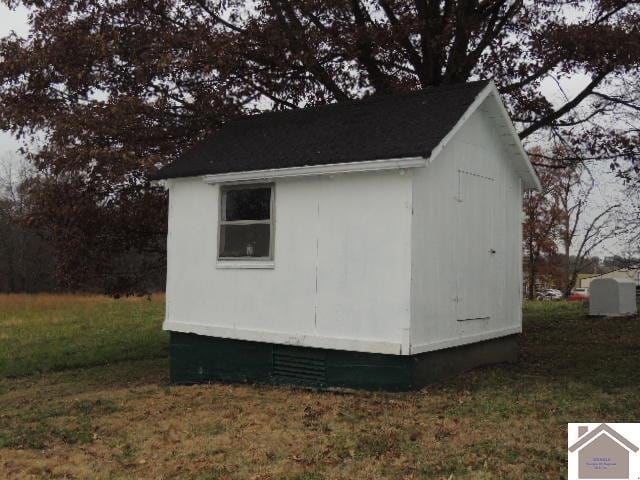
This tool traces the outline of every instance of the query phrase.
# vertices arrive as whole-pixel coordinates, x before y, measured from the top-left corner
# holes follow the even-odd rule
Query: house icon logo
[[[639,449],[638,445],[640,438],[640,424],[572,424],[568,427],[569,453],[569,480],[613,479],[640,480],[640,461],[637,454]]]

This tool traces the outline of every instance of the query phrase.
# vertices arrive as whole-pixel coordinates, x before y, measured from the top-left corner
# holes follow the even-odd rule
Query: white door
[[[455,298],[457,320],[466,320],[487,319],[491,317],[491,306],[496,283],[495,272],[494,216],[496,212],[495,193],[495,182],[493,178],[459,170],[458,177],[456,246],[457,280],[457,290]]]

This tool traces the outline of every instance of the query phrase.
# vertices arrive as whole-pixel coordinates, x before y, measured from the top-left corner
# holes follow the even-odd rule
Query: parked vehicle
[[[575,288],[572,292],[572,293],[568,298],[569,301],[588,301],[589,297],[588,289],[586,288]]]
[[[547,301],[560,300],[563,298],[563,294],[560,290],[554,289],[546,289],[538,292],[537,297],[538,300],[543,300]]]

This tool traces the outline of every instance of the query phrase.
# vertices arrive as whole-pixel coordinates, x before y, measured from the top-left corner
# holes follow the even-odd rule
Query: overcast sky
[[[3,4],[0,4],[0,38],[8,35],[14,30],[18,35],[24,35],[28,32],[27,13],[26,9],[22,8],[15,10],[11,10]],[[0,158],[5,157],[16,151],[19,146],[19,144],[12,136],[5,132],[0,131]]]

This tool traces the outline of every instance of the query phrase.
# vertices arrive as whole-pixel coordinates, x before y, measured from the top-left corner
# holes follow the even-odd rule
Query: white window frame
[[[274,258],[275,204],[275,183],[251,183],[249,184],[234,184],[220,185],[219,192],[218,236],[217,255],[218,267],[223,268],[227,266],[244,264],[253,268],[270,268],[273,264]],[[267,224],[270,226],[269,247],[269,255],[262,257],[250,256],[228,257],[221,256],[222,236],[222,227],[225,225],[257,225],[260,224]],[[225,193],[231,190],[239,190],[260,189],[263,188],[270,188],[270,218],[267,220],[242,220],[228,221],[225,219],[226,213],[226,197]]]

